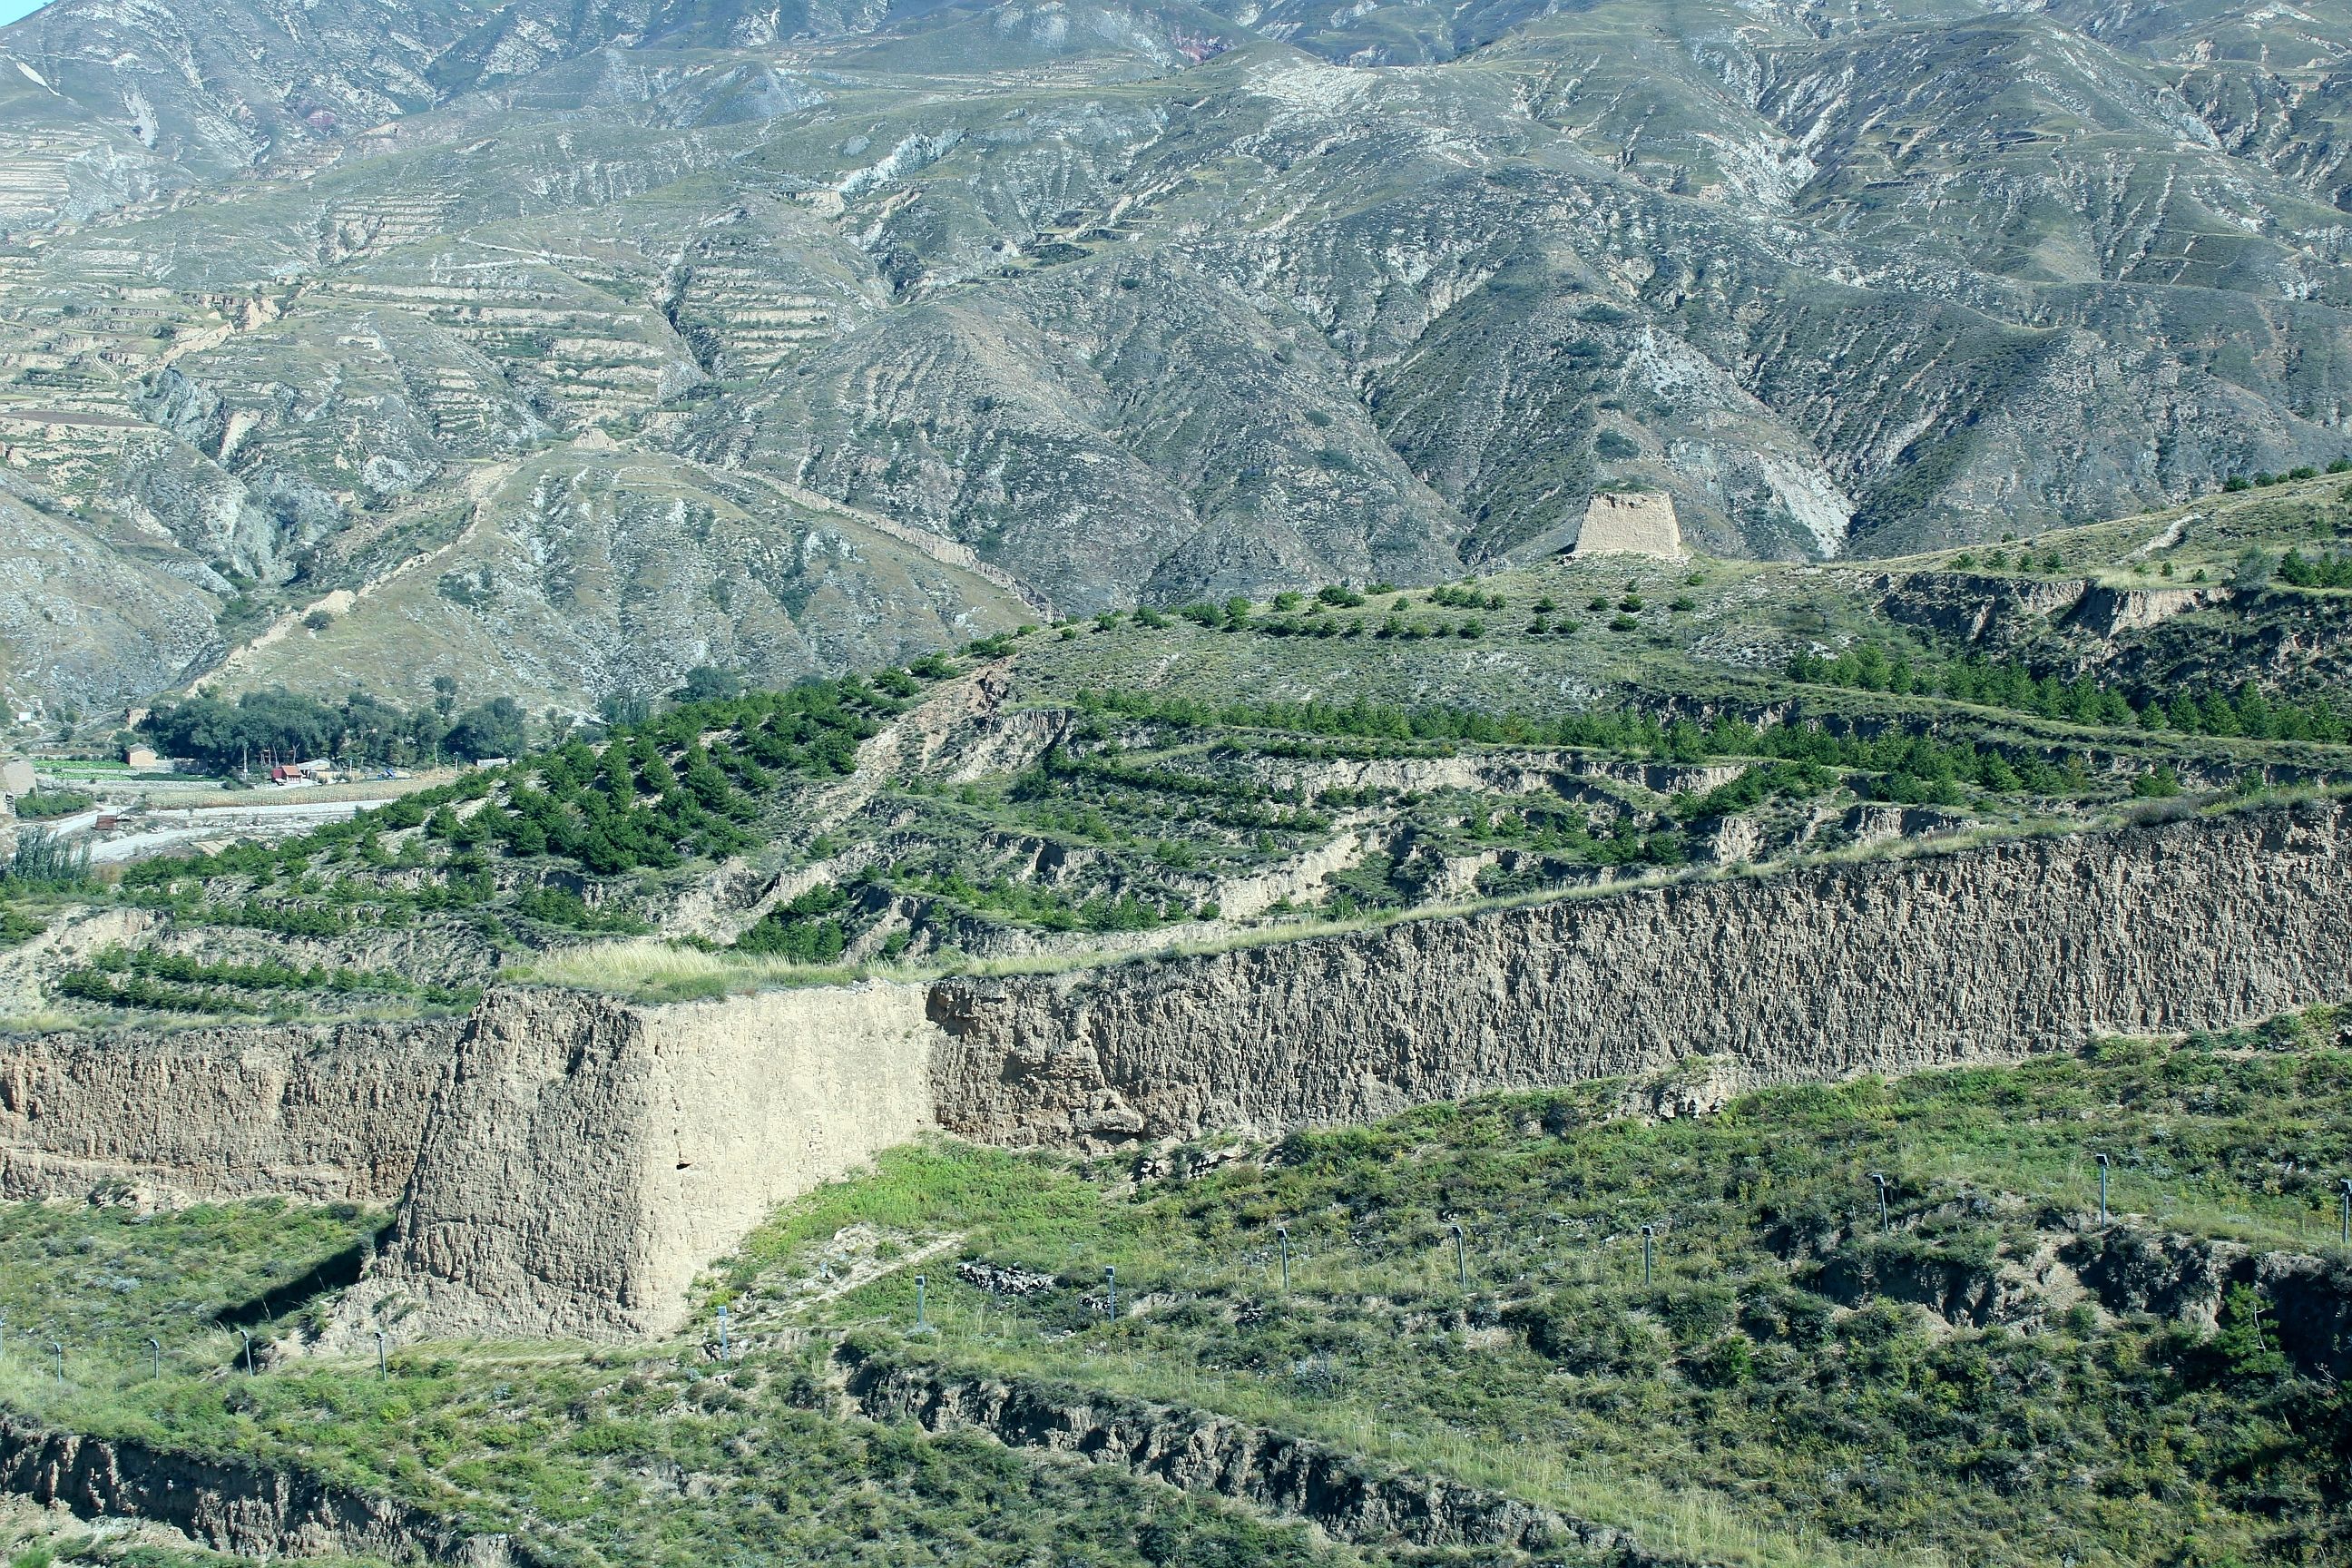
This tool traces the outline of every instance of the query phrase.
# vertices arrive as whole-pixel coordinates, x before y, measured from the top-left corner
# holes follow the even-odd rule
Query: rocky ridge
[[[1074,1388],[1055,1389],[1026,1380],[1000,1379],[861,1352],[853,1342],[839,1351],[843,1403],[866,1419],[910,1422],[931,1432],[979,1431],[1015,1448],[1077,1456],[1189,1491],[1212,1493],[1281,1516],[1307,1520],[1338,1541],[1432,1548],[1532,1553],[1562,1550],[1598,1553],[1628,1568],[1683,1568],[1691,1559],[1650,1552],[1618,1530],[1565,1519],[1554,1510],[1433,1478],[1380,1471],[1343,1451],[1224,1417]]]
[[[0,1418],[0,1489],[66,1508],[85,1520],[138,1518],[170,1527],[214,1550],[262,1559],[358,1553],[400,1563],[450,1564],[459,1568],[528,1568],[535,1560],[502,1537],[467,1532],[409,1505],[351,1492],[299,1472],[160,1449],[140,1441],[51,1431],[13,1415]]]

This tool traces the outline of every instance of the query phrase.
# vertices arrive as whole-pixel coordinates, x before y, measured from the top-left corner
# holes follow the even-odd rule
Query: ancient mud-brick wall
[[[1602,492],[1592,495],[1571,552],[1577,557],[1622,552],[1675,559],[1683,554],[1676,512],[1672,497],[1663,492]]]
[[[918,987],[868,986],[778,992],[714,1003],[646,1008],[562,991],[495,991],[467,1023],[433,1098],[396,1230],[375,1267],[339,1307],[333,1337],[362,1347],[379,1325],[408,1336],[460,1333],[630,1337],[668,1331],[683,1318],[694,1273],[738,1242],[772,1208],[929,1126],[931,1037]]]

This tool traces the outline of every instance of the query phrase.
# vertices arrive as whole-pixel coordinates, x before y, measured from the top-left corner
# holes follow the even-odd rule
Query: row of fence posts
[[[2097,1209],[2097,1223],[2103,1226],[2110,1223],[2109,1191],[2111,1158],[2106,1152],[2097,1152],[2093,1157],[2098,1168],[2099,1193]],[[2339,1182],[2339,1246],[2352,1247],[2352,1176]],[[1889,1204],[1890,1176],[1874,1171],[1868,1177],[1875,1184],[1883,1233],[1893,1229]]]
[[[1642,1284],[1645,1289],[1654,1283],[1656,1224],[1648,1222],[1638,1227],[1643,1240]],[[1870,1172],[1867,1178],[1874,1184],[1883,1233],[1893,1231],[1890,1194],[1892,1178],[1883,1172]],[[1447,1228],[1455,1250],[1457,1288],[1467,1290],[1466,1230],[1459,1222],[1449,1222]],[[2340,1182],[2339,1244],[2352,1247],[2352,1176]],[[2098,1224],[2110,1222],[2109,1196],[2110,1156],[2101,1152],[2093,1155],[2099,1171]],[[1282,1293],[1288,1294],[1291,1285],[1290,1226],[1276,1226]],[[916,1273],[916,1332],[930,1332],[927,1307],[927,1275]],[[721,1304],[716,1311],[720,1360],[732,1360],[729,1308]],[[1117,1279],[1115,1265],[1104,1267],[1106,1321],[1117,1321]],[[381,1330],[375,1332],[379,1377],[388,1377],[388,1334]],[[239,1328],[242,1358],[249,1375],[257,1372],[251,1333]],[[145,1342],[151,1347],[151,1377],[160,1378],[163,1346],[152,1337]],[[62,1343],[51,1342],[59,1383],[64,1382]],[[0,1313],[0,1355],[5,1355],[5,1316]]]
[[[1893,1177],[1875,1170],[1866,1175],[1874,1185],[1882,1232],[1891,1234],[1893,1226],[1890,1195]],[[1455,1251],[1457,1289],[1468,1289],[1466,1233],[1460,1222],[1449,1222],[1446,1228]],[[1637,1228],[1643,1239],[1642,1283],[1645,1289],[1654,1283],[1656,1224],[1647,1222]],[[2339,1182],[2339,1245],[2352,1248],[2352,1176]],[[2093,1156],[2099,1172],[2098,1225],[2110,1223],[2109,1192],[2110,1155],[2100,1152]],[[1291,1287],[1290,1228],[1286,1224],[1276,1226],[1282,1293],[1286,1296]],[[927,1312],[927,1278],[919,1272],[913,1277],[916,1289],[915,1332],[930,1332]],[[1115,1266],[1104,1267],[1106,1321],[1117,1321],[1117,1284]],[[718,1309],[719,1342],[722,1360],[728,1354],[728,1312],[724,1306]]]
[[[249,1331],[240,1328],[235,1331],[242,1341],[237,1359],[243,1362],[247,1375],[258,1374],[253,1337]],[[142,1341],[150,1350],[150,1379],[161,1379],[163,1347],[160,1338],[151,1336]],[[390,1334],[378,1330],[374,1334],[380,1379],[389,1379],[388,1353]],[[65,1383],[65,1345],[59,1341],[49,1341],[47,1345],[52,1353],[56,1381]],[[6,1341],[6,1316],[0,1312],[0,1360],[5,1360]],[[720,1308],[722,1346],[725,1333],[725,1310]]]
[[[1892,1178],[1883,1172],[1867,1173],[1875,1189],[1882,1233],[1891,1233],[1893,1226],[1890,1196]],[[1645,1289],[1654,1285],[1656,1224],[1648,1222],[1638,1227],[1643,1240],[1642,1283]],[[1446,1226],[1455,1251],[1457,1289],[1468,1289],[1466,1232],[1458,1220]],[[2339,1244],[2352,1248],[2352,1176],[2340,1181]],[[2100,1152],[2093,1156],[2099,1169],[2098,1224],[2110,1223],[2109,1195],[2110,1155]],[[1289,1226],[1276,1226],[1282,1294],[1287,1295],[1291,1288],[1291,1252]],[[914,1275],[916,1291],[915,1332],[929,1333],[926,1274]],[[729,1308],[720,1304],[716,1312],[720,1360],[732,1360]],[[1106,1321],[1117,1321],[1117,1277],[1115,1265],[1104,1267]],[[379,1378],[388,1378],[389,1333],[375,1331]],[[241,1357],[249,1376],[257,1372],[252,1334],[240,1328]],[[151,1350],[151,1378],[161,1377],[163,1347],[156,1338],[144,1341]],[[64,1383],[64,1346],[60,1342],[50,1342],[58,1383]],[[6,1319],[0,1313],[0,1358],[5,1356]]]

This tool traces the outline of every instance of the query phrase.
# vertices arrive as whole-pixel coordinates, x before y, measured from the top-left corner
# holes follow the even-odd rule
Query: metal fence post
[[[1115,1324],[1117,1316],[1116,1302],[1116,1266],[1106,1266],[1105,1272],[1107,1297],[1106,1315],[1108,1322]]]
[[[1645,1289],[1652,1285],[1654,1278],[1654,1245],[1656,1226],[1652,1224],[1645,1224],[1640,1227],[1643,1241],[1643,1283]]]
[[[1464,1229],[1458,1222],[1453,1222],[1448,1227],[1454,1243],[1457,1258],[1457,1287],[1466,1291],[1466,1248]]]
[[[2109,1221],[2108,1189],[2110,1157],[2105,1152],[2099,1152],[2094,1155],[2099,1169],[2099,1195],[2097,1223],[2104,1227]]]
[[[238,1331],[243,1342],[243,1354],[248,1375],[255,1375],[256,1372],[252,1348],[252,1337],[248,1331],[239,1328]]]
[[[717,1310],[717,1320],[719,1342],[720,1357],[723,1362],[731,1360],[729,1332],[730,1321],[729,1309],[721,1304]],[[919,1292],[920,1276],[917,1276]]]
[[[915,1331],[920,1333],[928,1331],[927,1311],[927,1279],[924,1273],[917,1273],[914,1278],[916,1291],[916,1321]]]
[[[1286,1226],[1276,1226],[1281,1259],[1281,1272],[1282,1290],[1286,1296],[1290,1287],[1290,1258],[1288,1241],[1289,1231]],[[2352,1192],[2352,1182],[2347,1182],[2347,1192]]]
[[[388,1332],[378,1329],[374,1334],[379,1354],[379,1379],[388,1379]]]
[[[1869,1173],[1875,1185],[1883,1234],[1891,1232],[1891,1216],[1888,1195],[1889,1177],[1883,1173],[1874,1172]]]
[[[2342,1188],[2339,1245],[2352,1247],[2352,1178],[2344,1178],[2340,1184]]]
[[[62,1384],[65,1381],[63,1367],[63,1347],[61,1342],[51,1341],[51,1347],[56,1359],[56,1377],[58,1384]]]
[[[146,1342],[151,1347],[151,1380],[160,1379],[162,1346],[159,1338],[150,1337]]]

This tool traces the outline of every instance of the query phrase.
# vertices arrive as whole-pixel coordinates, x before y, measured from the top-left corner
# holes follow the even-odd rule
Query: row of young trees
[[[1826,658],[1808,652],[1792,658],[1786,671],[1793,680],[1875,691],[1937,696],[2088,725],[2137,728],[2145,731],[2342,743],[2352,737],[2352,716],[2324,696],[2298,700],[2269,697],[2249,679],[2230,691],[2127,694],[2084,676],[2069,681],[2051,673],[2037,677],[2021,663],[1973,657],[1932,669],[1914,667],[1904,654],[1864,642]]]
[[[1259,728],[1307,733],[1591,749],[1682,763],[1729,757],[1759,757],[1809,766],[1762,773],[1752,784],[1704,797],[1700,808],[1709,814],[1740,808],[1745,789],[1779,793],[1819,788],[1820,769],[1854,773],[1848,784],[1875,798],[1907,804],[1958,804],[1963,784],[2004,793],[2059,795],[2084,793],[2094,781],[2078,760],[2053,761],[2031,748],[2008,749],[1895,729],[1874,735],[1832,729],[1815,720],[1761,725],[1719,715],[1705,725],[1629,710],[1598,710],[1548,718],[1455,708],[1407,709],[1376,702],[1214,704],[1131,690],[1088,692],[1083,700],[1091,710],[1190,728]]]
[[[125,882],[139,888],[227,876],[249,879],[299,875],[321,854],[379,868],[405,863],[384,847],[382,835],[421,827],[425,837],[469,865],[493,844],[511,855],[561,857],[601,876],[677,866],[686,858],[737,853],[755,841],[746,828],[782,776],[837,777],[854,770],[856,747],[897,705],[896,689],[916,689],[904,673],[893,672],[870,686],[854,679],[812,683],[781,693],[755,693],[683,703],[664,714],[614,730],[601,747],[578,738],[505,768],[471,773],[449,784],[417,792],[275,847],[239,846],[188,860],[154,860],[131,867]],[[300,910],[324,918],[348,919],[346,911]]]

